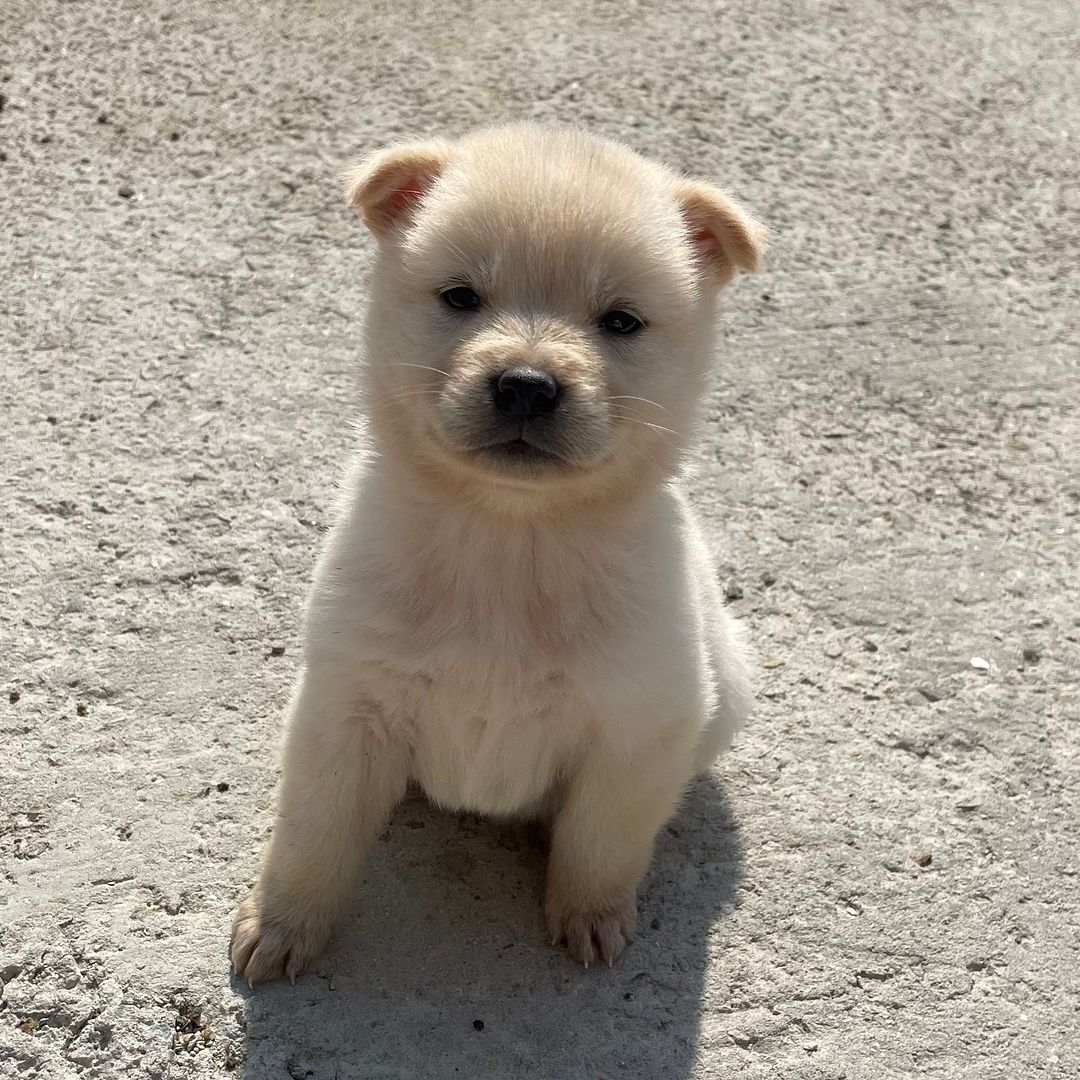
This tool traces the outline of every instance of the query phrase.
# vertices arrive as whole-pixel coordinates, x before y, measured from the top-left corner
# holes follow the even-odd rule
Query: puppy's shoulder
[[[646,526],[642,533],[645,543],[651,547],[653,557],[663,552],[669,559],[680,563],[685,560],[700,535],[698,516],[691,499],[686,481],[681,477],[674,477],[657,488],[647,506]]]

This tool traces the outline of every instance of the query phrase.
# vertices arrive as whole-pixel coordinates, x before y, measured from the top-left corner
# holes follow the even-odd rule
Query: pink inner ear
[[[414,175],[404,178],[395,188],[387,199],[388,207],[391,213],[395,215],[408,209],[419,200],[428,185],[422,183],[420,178]]]
[[[706,255],[710,255],[719,250],[720,246],[718,239],[712,231],[706,228],[699,228],[692,234],[692,243]]]

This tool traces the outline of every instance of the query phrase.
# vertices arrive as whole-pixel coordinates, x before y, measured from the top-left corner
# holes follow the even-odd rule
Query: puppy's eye
[[[600,323],[603,328],[614,334],[625,335],[635,333],[643,327],[643,321],[623,310],[613,310],[602,316]]]
[[[459,310],[475,310],[480,307],[482,302],[480,296],[472,289],[466,286],[457,286],[445,290],[439,294],[441,299],[447,306]]]

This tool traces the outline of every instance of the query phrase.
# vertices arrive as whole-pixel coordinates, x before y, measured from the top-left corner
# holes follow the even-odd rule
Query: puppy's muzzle
[[[507,369],[492,379],[492,397],[495,410],[500,417],[518,421],[524,421],[550,415],[557,409],[562,395],[562,388],[550,372],[527,366],[518,366]]]

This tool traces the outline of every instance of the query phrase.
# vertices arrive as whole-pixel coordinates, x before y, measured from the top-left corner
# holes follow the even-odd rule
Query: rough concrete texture
[[[1065,0],[927,2],[543,3],[196,3],[6,0],[0,37],[2,461],[0,892],[0,1075],[297,1078],[874,1078],[920,1076],[1001,1080],[1080,1076],[1080,731],[1078,304],[1078,8]],[[642,935],[612,970],[581,970],[543,940],[539,900],[543,858],[525,831],[406,804],[382,836],[351,914],[315,974],[252,992],[228,977],[225,939],[232,910],[252,879],[270,822],[282,704],[297,667],[298,615],[354,410],[352,384],[370,241],[340,200],[336,174],[361,152],[390,140],[522,116],[583,123],[729,185],[776,231],[768,270],[732,287],[697,488],[737,613],[749,623],[763,663],[754,722],[665,832],[640,902]]]

